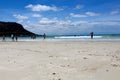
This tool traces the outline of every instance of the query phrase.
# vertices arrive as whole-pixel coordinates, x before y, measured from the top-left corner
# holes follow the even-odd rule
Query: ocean
[[[73,35],[66,35],[58,36],[54,36],[50,38],[50,37],[47,39],[51,38],[49,39],[53,39],[53,41],[120,41],[120,34],[97,34],[96,36],[95,34],[92,40],[90,35],[77,35],[79,36]]]
[[[46,39],[43,39],[43,37],[39,36],[36,37],[36,39],[31,39],[31,37],[27,36],[29,37],[18,37],[18,41],[44,41],[42,40],[47,41],[120,41],[120,34],[96,34],[98,35],[94,35],[93,39],[91,39],[90,35],[66,35],[52,36],[47,36]],[[6,36],[5,41],[12,41],[11,37],[7,37]],[[2,41],[2,37],[0,37],[0,41]]]

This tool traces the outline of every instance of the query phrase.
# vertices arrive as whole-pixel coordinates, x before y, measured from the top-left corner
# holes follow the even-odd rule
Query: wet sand
[[[0,80],[120,80],[120,42],[51,42],[42,41],[38,42],[0,42]]]

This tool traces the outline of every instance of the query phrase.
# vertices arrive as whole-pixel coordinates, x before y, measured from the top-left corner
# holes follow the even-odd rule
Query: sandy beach
[[[28,41],[30,42],[0,42],[0,80],[120,80],[120,42],[50,42],[44,41],[36,42],[32,42]]]

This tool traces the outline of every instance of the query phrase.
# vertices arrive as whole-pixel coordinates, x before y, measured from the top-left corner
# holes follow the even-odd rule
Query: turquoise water
[[[102,35],[102,38],[114,39],[117,38],[119,39],[120,38],[120,34],[106,34]]]
[[[44,41],[42,40],[49,41],[120,41],[120,34],[98,34],[93,36],[95,37],[92,39],[91,38],[89,35],[69,35],[55,36],[47,36],[46,39],[43,39],[43,37],[39,36],[36,37],[36,39],[31,39],[31,37],[27,36],[29,37],[20,37],[19,36],[18,41]],[[6,41],[12,41],[11,38],[12,37],[6,37]],[[2,41],[2,37],[0,37],[1,42]]]
[[[98,35],[94,35],[93,39],[91,39],[90,35],[86,35],[74,36],[63,36],[65,35],[61,36],[53,36],[52,38],[50,37],[52,39],[54,39],[60,41],[120,41],[120,34],[96,34]],[[49,38],[48,38],[48,39],[49,39]]]
[[[63,36],[65,35],[61,36],[54,36],[51,38],[60,39],[90,39],[91,38],[90,35],[80,35],[76,36],[78,35],[74,36],[71,35],[67,36]],[[94,39],[120,39],[120,34],[96,34],[95,36],[94,34]]]

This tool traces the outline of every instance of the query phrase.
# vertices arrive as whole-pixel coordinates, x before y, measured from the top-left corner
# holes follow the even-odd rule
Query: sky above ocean
[[[0,21],[11,22],[17,22],[23,25],[25,29],[36,33],[41,34],[45,33],[49,35],[73,35],[88,34],[92,31],[97,34],[119,34],[120,32],[120,0],[0,0]]]

